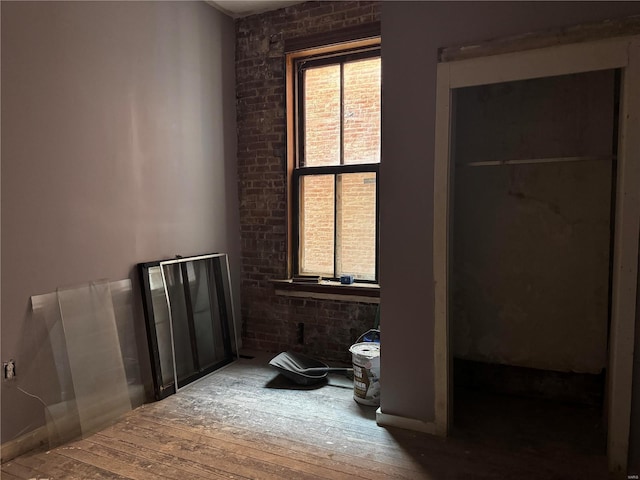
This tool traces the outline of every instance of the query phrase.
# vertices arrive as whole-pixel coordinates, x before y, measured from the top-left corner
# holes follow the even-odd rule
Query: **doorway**
[[[549,445],[583,454],[605,458],[606,438],[602,417],[607,356],[613,180],[616,167],[618,92],[619,77],[615,69],[459,88],[453,91],[451,150],[454,167],[451,249],[451,310],[450,323],[454,401],[452,424],[457,435],[484,436],[485,443],[514,444],[541,451]]]
[[[639,128],[640,97],[636,87],[640,79],[638,64],[639,41],[634,36],[592,42],[565,45],[473,59],[444,62],[438,65],[434,210],[434,275],[436,287],[435,330],[436,430],[443,434],[450,433],[453,415],[453,359],[455,351],[462,347],[455,343],[456,322],[454,318],[456,292],[455,219],[458,179],[465,176],[464,170],[487,168],[477,165],[458,166],[460,144],[454,139],[458,132],[455,113],[458,89],[474,87],[477,95],[485,86],[515,82],[619,69],[620,107],[618,122],[616,170],[609,168],[615,207],[611,240],[611,289],[606,306],[604,330],[609,317],[609,336],[602,336],[602,315],[592,346],[599,343],[597,358],[606,365],[607,375],[603,398],[607,429],[606,448],[610,471],[625,471],[627,461],[631,397],[633,342],[635,323],[638,244],[640,169],[640,141],[632,133]],[[492,180],[501,192],[522,201],[545,183],[531,183],[531,175],[543,165],[529,164],[510,167],[511,174],[502,173]],[[582,161],[605,164],[606,158],[583,159],[546,165],[558,169],[557,175],[564,175]],[[606,154],[565,154],[549,156],[544,151],[541,159],[580,157],[614,157]],[[489,355],[507,355],[482,345],[476,351]],[[502,316],[518,317],[517,302],[511,302],[511,311]],[[532,349],[527,354],[527,361],[539,361]],[[494,332],[487,336],[487,342],[499,343]],[[492,162],[496,159],[485,158],[466,162]],[[609,277],[605,274],[605,285],[609,285]],[[495,164],[492,168],[506,168]]]

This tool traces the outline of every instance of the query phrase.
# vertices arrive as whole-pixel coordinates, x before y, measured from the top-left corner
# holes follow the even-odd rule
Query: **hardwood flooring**
[[[344,377],[332,376],[328,384],[315,388],[295,388],[266,364],[272,355],[258,355],[252,359],[243,359],[191,385],[165,400],[145,405],[129,413],[112,426],[81,440],[51,450],[24,455],[2,465],[1,480],[28,479],[153,479],[188,480],[232,478],[239,479],[522,479],[594,479],[607,478],[605,457],[555,445],[538,447],[516,442],[492,442],[472,436],[460,435],[445,439],[405,430],[379,427],[375,421],[375,407],[362,406],[353,400],[352,383]]]

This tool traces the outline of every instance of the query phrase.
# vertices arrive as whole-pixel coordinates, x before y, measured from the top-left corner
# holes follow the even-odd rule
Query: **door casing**
[[[607,451],[609,471],[626,473],[629,445],[638,263],[638,245],[640,226],[640,120],[640,36],[628,36],[542,48],[477,58],[439,63],[437,69],[434,187],[434,248],[435,320],[434,329],[435,429],[438,434],[446,435],[450,432],[452,407],[450,312],[450,242],[453,219],[452,194],[455,164],[451,160],[452,90],[459,88],[611,69],[621,69],[620,105],[613,247],[612,299],[605,411],[608,426]]]

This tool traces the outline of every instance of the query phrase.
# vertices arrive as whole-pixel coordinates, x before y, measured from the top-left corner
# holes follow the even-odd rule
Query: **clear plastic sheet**
[[[129,279],[110,283],[102,281],[38,296],[31,297],[34,320],[45,325],[48,332],[60,391],[47,397],[45,412],[50,446],[58,445],[106,426],[121,415],[144,402],[144,389],[141,379],[135,331],[131,283]]]
[[[108,282],[98,282],[72,289],[59,289],[57,293],[67,348],[67,352],[81,428],[83,435],[97,430],[131,409],[131,405],[111,294]]]
[[[75,395],[70,370],[65,337],[60,313],[57,292],[31,297],[33,316],[34,321],[40,325],[44,325],[48,332],[51,351],[53,357],[59,390],[50,396],[40,400],[45,404],[45,416],[50,448],[81,436],[80,421],[75,400]]]
[[[122,356],[131,404],[132,408],[136,408],[144,403],[145,394],[141,376],[138,351],[136,339],[132,286],[129,278],[121,281],[116,281],[109,284],[112,300],[121,352]]]

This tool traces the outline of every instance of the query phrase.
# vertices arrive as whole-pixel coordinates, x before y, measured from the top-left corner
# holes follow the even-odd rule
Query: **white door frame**
[[[451,101],[452,89],[608,69],[621,69],[621,86],[613,257],[612,297],[606,403],[608,431],[607,454],[610,472],[626,472],[629,442],[638,260],[638,245],[640,225],[640,35],[565,45],[485,57],[440,63],[437,69],[435,153],[434,178],[434,253],[435,319],[434,331],[435,415],[436,432],[447,436],[450,426],[452,384],[450,380],[451,348],[449,312],[450,308],[450,232],[452,221],[452,189],[454,174],[454,165],[450,158],[451,126],[452,118]]]

